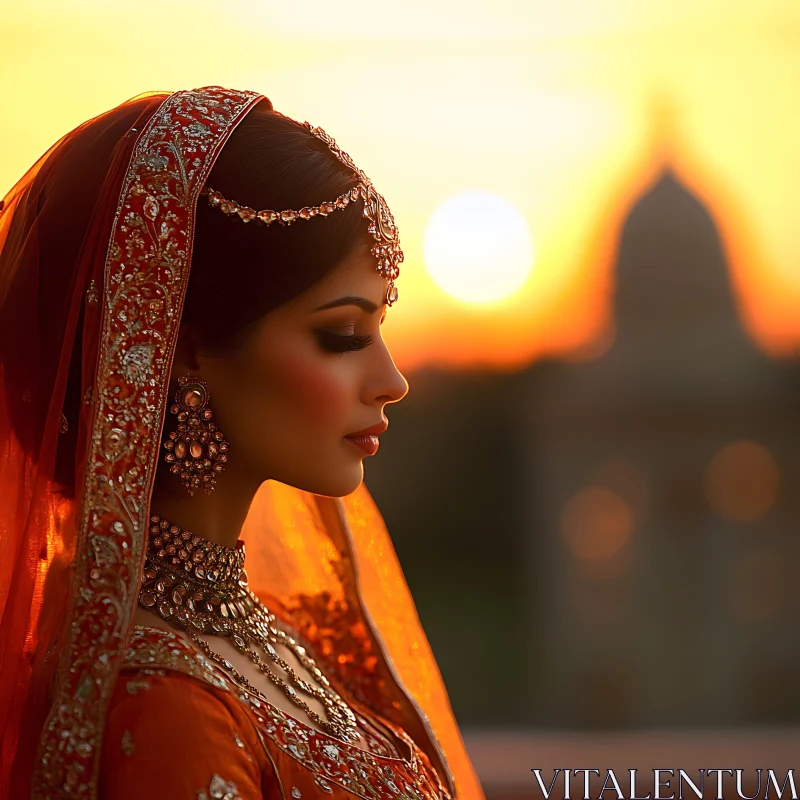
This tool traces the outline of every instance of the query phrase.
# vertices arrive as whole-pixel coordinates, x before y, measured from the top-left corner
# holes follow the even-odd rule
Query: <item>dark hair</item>
[[[370,240],[361,199],[327,216],[297,221],[289,226],[243,223],[236,215],[228,216],[200,197],[190,275],[182,321],[196,329],[198,347],[220,351],[236,345],[252,324],[269,312],[303,292],[328,274],[342,259],[360,247],[369,248]],[[205,182],[227,198],[255,209],[297,209],[333,200],[358,183],[358,177],[335,157],[329,147],[297,122],[275,111],[266,98],[254,107],[231,134]]]
[[[250,224],[211,207],[203,196],[198,203],[191,266],[182,322],[193,326],[197,348],[219,353],[236,346],[258,319],[305,291],[332,271],[344,257],[373,243],[363,216],[363,203],[360,199],[326,217],[300,220],[289,226]],[[299,123],[275,111],[267,98],[256,104],[231,133],[205,183],[232,200],[255,209],[296,209],[332,200],[357,184],[359,178],[335,157],[330,148]],[[75,472],[76,422],[81,405],[80,395],[83,305],[74,344],[63,410],[69,422],[69,431],[59,436],[54,475],[66,495],[70,495]],[[96,170],[98,182],[104,173],[105,166]],[[87,202],[87,215],[93,205]]]

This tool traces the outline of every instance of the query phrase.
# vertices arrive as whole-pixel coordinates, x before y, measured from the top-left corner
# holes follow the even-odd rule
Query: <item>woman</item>
[[[0,217],[0,610],[0,719],[3,797],[138,798],[483,798],[384,524],[362,480],[362,458],[376,449],[371,434],[385,429],[384,406],[402,399],[408,388],[380,338],[380,323],[395,300],[401,252],[392,214],[369,180],[323,130],[282,117],[260,94],[213,86],[191,91],[143,94],[80,126],[54,145],[4,198]]]

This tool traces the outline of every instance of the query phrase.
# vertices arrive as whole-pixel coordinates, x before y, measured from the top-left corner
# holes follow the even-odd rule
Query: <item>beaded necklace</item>
[[[229,637],[237,649],[248,656],[264,674],[328,733],[347,742],[359,740],[355,714],[333,688],[303,647],[289,634],[277,627],[275,616],[248,587],[245,569],[245,546],[240,540],[235,549],[209,541],[178,526],[158,515],[152,515],[139,601],[140,605],[188,633],[193,642],[210,658],[228,670],[238,682],[263,699],[269,700],[224,657],[215,652],[198,634],[204,633]],[[316,686],[299,677],[272,645],[281,643],[292,651],[320,685]],[[328,720],[323,719],[298,695],[297,688],[318,699],[325,707]],[[270,669],[263,656],[280,666],[290,676],[292,686]]]

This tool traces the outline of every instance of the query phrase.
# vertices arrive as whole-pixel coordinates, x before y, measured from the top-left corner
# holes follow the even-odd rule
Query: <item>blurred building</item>
[[[530,607],[538,610],[530,631],[541,647],[541,680],[531,715],[543,724],[568,727],[685,726],[800,720],[800,674],[793,665],[800,653],[800,596],[792,590],[794,566],[800,555],[800,414],[798,365],[776,363],[755,347],[742,329],[724,253],[711,215],[668,167],[632,209],[621,233],[616,269],[615,342],[603,356],[587,363],[547,363],[531,369],[517,398],[527,426],[523,442],[529,575]]]
[[[621,233],[615,275],[615,340],[603,356],[587,362],[543,361],[516,375],[421,370],[410,375],[410,398],[389,410],[392,428],[379,457],[366,463],[366,481],[385,516],[460,723],[469,727],[622,728],[800,722],[800,632],[794,622],[800,611],[800,597],[792,589],[794,565],[800,562],[800,370],[797,364],[774,362],[753,344],[742,328],[724,252],[711,215],[668,167],[632,209]]]

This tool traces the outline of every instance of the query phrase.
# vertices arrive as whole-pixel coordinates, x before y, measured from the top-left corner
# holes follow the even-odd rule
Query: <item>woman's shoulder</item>
[[[231,800],[261,800],[266,797],[281,797],[270,765],[251,722],[226,687],[176,633],[136,627],[111,700],[105,728],[100,777],[100,797],[123,800],[148,796],[206,798],[227,798]]]
[[[120,752],[131,751],[124,763],[131,768],[140,737],[149,751],[168,757],[171,750],[183,754],[192,753],[191,778],[195,783],[212,769],[215,780],[235,784],[239,793],[193,793],[188,783],[179,785],[189,798],[219,797],[242,800],[250,797],[240,787],[262,785],[255,798],[265,798],[319,796],[320,792],[337,797],[395,798],[398,793],[420,800],[430,800],[444,796],[426,757],[403,731],[356,702],[353,707],[373,721],[379,720],[410,748],[410,759],[367,751],[319,733],[266,702],[241,692],[214,663],[177,630],[135,624],[113,699],[106,736],[107,747],[120,761]],[[172,796],[155,784],[149,791],[159,796]],[[240,768],[234,775],[229,768],[238,762]],[[131,723],[141,723],[135,730]]]
[[[123,658],[122,670],[161,671],[168,670],[178,672],[206,683],[222,691],[230,691],[230,684],[223,677],[213,663],[178,631],[161,627],[135,624],[130,641]]]

